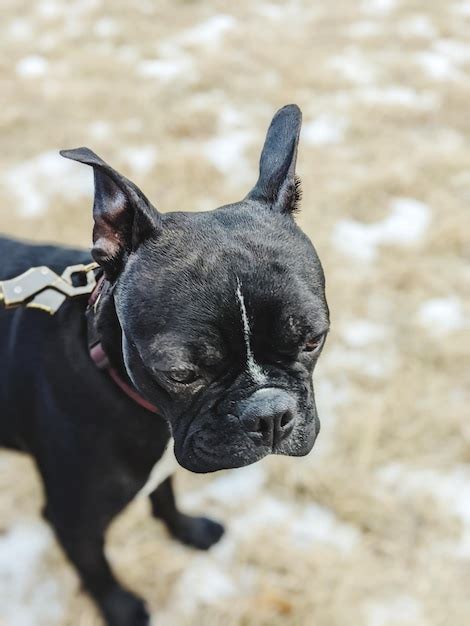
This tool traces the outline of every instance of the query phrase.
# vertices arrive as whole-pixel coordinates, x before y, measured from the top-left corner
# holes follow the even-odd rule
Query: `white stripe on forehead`
[[[267,379],[260,366],[255,361],[250,342],[251,332],[247,312],[243,295],[241,289],[241,283],[237,276],[237,286],[236,295],[239,303],[242,320],[246,350],[247,366],[248,371],[254,383],[261,384]]]

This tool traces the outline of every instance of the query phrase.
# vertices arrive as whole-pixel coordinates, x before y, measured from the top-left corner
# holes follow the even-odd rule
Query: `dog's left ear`
[[[297,209],[300,198],[300,181],[295,174],[298,144],[302,118],[302,113],[297,105],[291,104],[283,107],[276,113],[268,130],[260,160],[259,173],[259,178],[255,186],[246,197],[266,204],[273,210],[288,214],[292,213]]]
[[[161,225],[161,220],[157,211],[136,185],[116,171],[87,147],[60,151],[61,156],[92,166],[94,171],[95,192],[93,210],[94,223],[92,256],[103,268],[110,281],[116,278],[129,254],[137,249],[139,245],[158,230]]]

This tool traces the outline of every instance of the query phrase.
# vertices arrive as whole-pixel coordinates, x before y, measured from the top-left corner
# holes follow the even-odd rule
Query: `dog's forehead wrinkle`
[[[159,361],[190,361],[192,358],[192,351],[186,339],[173,332],[162,332],[156,334],[148,344],[148,349],[153,358]]]
[[[220,347],[211,343],[205,342],[195,345],[195,351],[197,358],[209,364],[215,363],[219,361],[223,356],[222,351]]]

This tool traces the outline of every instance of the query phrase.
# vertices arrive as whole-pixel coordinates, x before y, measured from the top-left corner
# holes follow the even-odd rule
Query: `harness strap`
[[[110,366],[109,360],[100,342],[92,347],[89,352],[91,357],[98,369],[106,370],[118,387],[131,399],[142,407],[151,412],[158,413],[158,409],[153,405],[142,397],[138,392],[123,380],[115,369]]]
[[[98,279],[94,289],[90,296],[88,303],[87,312],[89,352],[91,358],[99,370],[106,370],[115,383],[126,395],[143,408],[153,413],[158,414],[159,412],[157,408],[138,393],[136,389],[126,382],[112,366],[100,340],[96,327],[94,318],[96,309],[101,296],[106,290],[109,284],[106,280],[104,274]]]

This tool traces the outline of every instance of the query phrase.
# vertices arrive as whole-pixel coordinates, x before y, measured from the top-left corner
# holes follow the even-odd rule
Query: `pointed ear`
[[[295,211],[300,198],[300,180],[296,178],[295,171],[297,152],[302,116],[298,105],[292,104],[283,107],[275,115],[268,130],[260,160],[260,171],[258,181],[247,197],[267,204],[274,210],[284,213],[291,213]]]
[[[60,151],[61,156],[92,166],[94,171],[95,192],[93,210],[94,223],[92,256],[104,269],[108,278],[114,279],[120,271],[127,256],[160,227],[160,216],[142,192],[130,181],[112,168],[92,151],[86,147]]]

